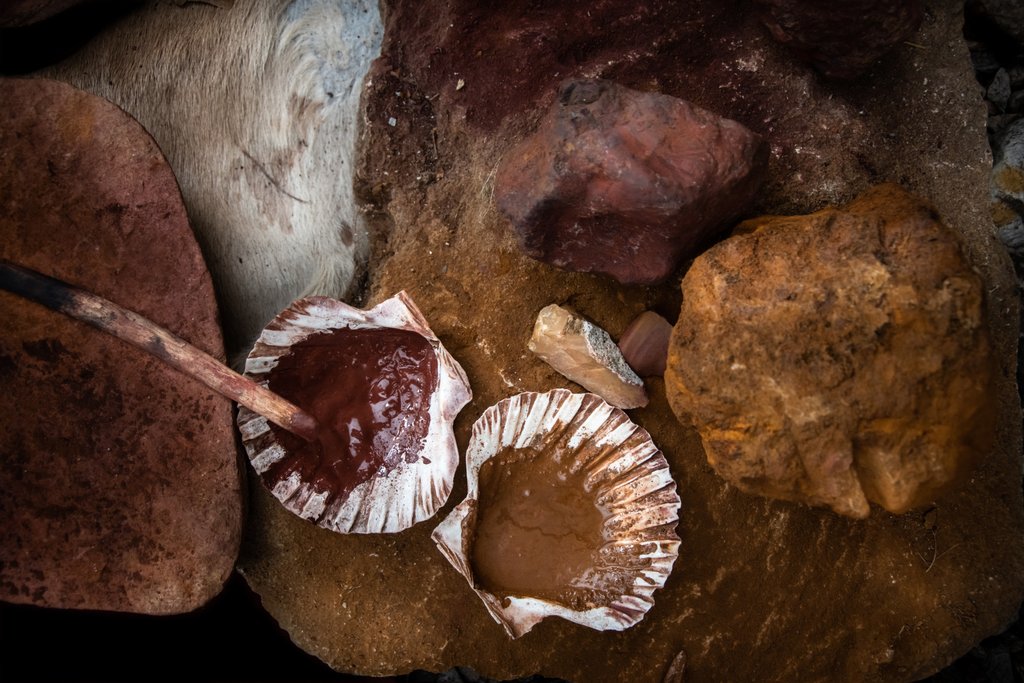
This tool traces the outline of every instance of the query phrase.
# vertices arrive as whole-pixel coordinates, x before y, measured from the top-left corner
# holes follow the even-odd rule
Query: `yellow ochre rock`
[[[732,484],[750,493],[826,506],[845,516],[867,517],[871,501],[896,514],[932,501],[961,478],[973,457],[988,450],[992,435],[993,398],[988,386],[994,371],[983,313],[983,283],[962,254],[960,243],[925,202],[890,184],[868,191],[843,208],[828,208],[808,216],[756,218],[740,225],[740,233],[698,257],[682,282],[683,304],[670,344],[665,384],[675,415],[692,422],[700,432],[710,465]]]

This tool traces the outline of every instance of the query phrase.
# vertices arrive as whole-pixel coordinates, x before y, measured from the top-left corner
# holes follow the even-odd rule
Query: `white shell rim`
[[[674,530],[663,532],[667,525],[676,523],[681,502],[664,456],[652,442],[647,431],[631,422],[626,414],[593,394],[577,394],[561,388],[545,393],[529,392],[510,397],[487,409],[474,425],[467,453],[467,497],[435,528],[432,537],[441,553],[467,581],[492,616],[512,638],[519,638],[548,616],[557,616],[597,630],[623,630],[639,622],[653,604],[653,592],[665,584],[678,555],[679,539]],[[552,601],[529,597],[509,597],[505,606],[498,597],[475,586],[469,557],[473,531],[467,527],[475,517],[479,492],[478,477],[481,464],[505,447],[526,447],[562,425],[571,425],[577,430],[569,439],[576,447],[590,443],[610,453],[586,465],[581,462],[580,467],[597,467],[615,481],[607,495],[620,501],[605,502],[612,510],[623,507],[621,516],[624,521],[614,540],[605,543],[631,549],[637,568],[629,589],[607,604],[580,611]],[[661,535],[644,535],[641,531],[661,528]],[[606,523],[616,527],[615,512]],[[640,495],[629,497],[629,491],[640,491]],[[588,470],[588,480],[596,474]]]
[[[269,380],[269,373],[294,345],[313,335],[339,329],[397,329],[415,332],[429,341],[436,354],[438,383],[429,403],[430,420],[423,450],[429,455],[429,464],[419,459],[412,463],[402,463],[382,477],[374,478],[356,487],[347,498],[327,503],[323,493],[300,481],[281,481],[270,491],[290,511],[323,527],[341,533],[391,533],[401,531],[434,515],[447,501],[460,459],[452,427],[456,415],[471,399],[472,393],[464,371],[436,337],[412,299],[403,291],[370,309],[361,310],[331,298],[315,296],[297,300],[267,325],[247,358],[245,375],[265,386]],[[237,421],[249,461],[258,474],[285,455],[276,441],[266,419],[240,406]]]

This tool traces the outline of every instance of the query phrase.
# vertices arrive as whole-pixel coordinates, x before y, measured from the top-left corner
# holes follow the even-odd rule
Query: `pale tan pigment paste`
[[[579,595],[575,583],[597,562],[597,554],[603,543],[603,514],[585,487],[582,473],[570,474],[567,467],[556,462],[551,453],[529,449],[506,448],[484,463],[479,472],[480,489],[478,517],[471,555],[473,573],[478,587],[500,596],[529,596],[570,604]]]

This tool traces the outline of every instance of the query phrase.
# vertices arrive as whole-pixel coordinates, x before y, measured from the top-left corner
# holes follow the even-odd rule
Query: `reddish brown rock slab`
[[[671,338],[665,382],[670,403],[678,418],[699,430],[710,465],[735,487],[751,493],[829,507],[839,514],[863,518],[870,513],[869,500],[896,514],[940,500],[945,491],[962,485],[972,463],[991,451],[995,398],[989,390],[994,368],[983,305],[983,283],[962,254],[958,238],[943,225],[927,203],[894,185],[881,185],[841,208],[828,208],[806,216],[751,218],[731,237],[697,258],[682,282],[683,306]]]
[[[241,534],[242,494],[230,403],[140,351],[87,326],[0,291],[4,323],[0,338],[0,491],[0,599],[52,607],[100,609],[158,614],[191,611],[218,593],[234,565]],[[134,120],[106,101],[50,80],[2,80],[0,88],[0,230],[0,256],[93,291],[155,321],[210,354],[224,356],[212,283],[187,220],[175,179],[156,144]]]
[[[911,681],[931,674],[1013,619],[1024,595],[1024,512],[1021,499],[1020,411],[1013,378],[1017,303],[1012,269],[994,237],[987,213],[989,164],[984,112],[961,33],[960,2],[935,1],[913,41],[928,50],[901,45],[854,85],[835,86],[792,58],[764,29],[751,3],[736,1],[559,3],[423,3],[389,1],[384,52],[364,92],[366,119],[358,176],[376,226],[389,238],[378,243],[369,299],[379,301],[405,287],[470,379],[475,399],[459,416],[455,434],[465,449],[470,426],[485,408],[512,394],[566,386],[564,379],[525,349],[537,311],[554,300],[569,305],[617,338],[641,311],[652,310],[673,321],[681,305],[678,286],[622,287],[607,278],[561,271],[523,256],[490,197],[498,161],[536,128],[565,78],[605,77],[631,88],[663,92],[740,121],[766,138],[772,150],[758,213],[801,214],[848,201],[870,186],[890,179],[929,199],[963,241],[986,286],[987,311],[998,368],[991,389],[998,401],[996,447],[961,488],[933,510],[850,521],[827,510],[749,496],[724,483],[707,464],[698,433],[679,424],[669,408],[661,380],[649,379],[650,405],[630,413],[666,455],[682,499],[679,560],[643,622],[622,633],[596,633],[553,618],[512,642],[430,542],[431,521],[389,537],[339,538],[292,517],[268,495],[256,494],[239,565],[266,605],[299,645],[341,670],[377,674],[468,665],[491,677],[511,677],[538,672],[575,681],[660,681],[684,650],[687,681]],[[464,497],[465,475],[458,473],[449,506]]]
[[[825,76],[848,79],[860,76],[880,58],[914,33],[920,24],[923,13],[922,0],[843,0],[836,2],[829,0],[757,0],[763,7],[762,19],[774,37]]]
[[[509,220],[526,255],[567,270],[606,274],[625,284],[650,284],[664,281],[687,258],[748,207],[762,181],[768,153],[763,140],[744,126],[674,97],[632,90],[608,81],[587,79],[565,82],[538,131],[506,155],[496,175],[494,194],[499,209]]]

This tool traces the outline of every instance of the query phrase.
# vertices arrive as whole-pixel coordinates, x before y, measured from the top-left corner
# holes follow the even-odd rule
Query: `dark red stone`
[[[850,79],[859,76],[894,46],[910,37],[918,27],[923,16],[921,0],[782,0],[758,0],[763,9],[762,19],[775,38],[792,49],[798,57],[828,77]]]
[[[6,292],[0,292],[0,553],[0,600],[44,606],[163,614],[194,610],[218,593],[232,570],[241,535],[242,498],[231,403],[142,351],[93,328]],[[176,180],[155,142],[136,121],[109,102],[55,81],[0,79],[0,256],[89,290],[141,314],[212,355],[224,356],[211,278],[190,228]]]
[[[603,80],[573,80],[564,85],[537,132],[513,149],[498,170],[495,188],[497,205],[514,226],[522,248],[529,256],[567,270],[607,274],[625,284],[652,284],[668,279],[682,260],[692,255],[746,208],[760,185],[767,160],[767,148],[760,137],[737,122],[723,118],[680,99],[657,93],[640,92]]]

